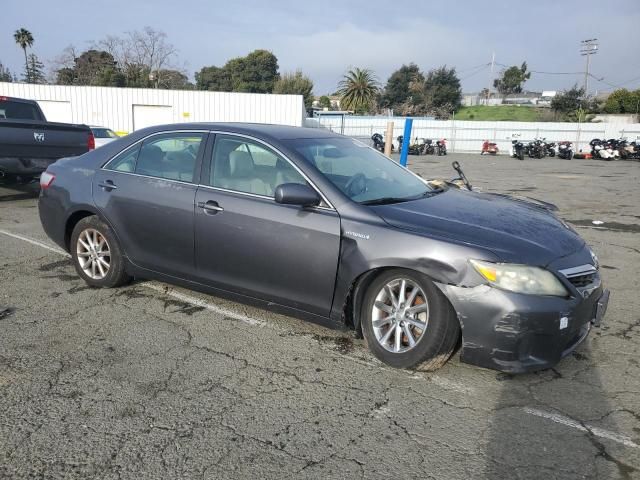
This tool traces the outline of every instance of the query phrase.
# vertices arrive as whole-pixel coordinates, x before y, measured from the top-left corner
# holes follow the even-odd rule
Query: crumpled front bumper
[[[462,329],[462,341],[461,360],[467,363],[511,373],[516,373],[550,368],[575,349],[587,336],[593,323],[600,323],[605,313],[609,295],[600,283],[586,297],[578,296],[566,298],[529,295],[514,293],[483,285],[471,288],[439,284],[440,288],[449,299],[458,315]]]

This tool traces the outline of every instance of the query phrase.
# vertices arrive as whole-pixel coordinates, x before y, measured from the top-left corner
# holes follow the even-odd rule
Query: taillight
[[[46,171],[41,174],[40,179],[40,185],[41,189],[45,189],[49,188],[54,181],[55,179],[55,175],[49,172]]]
[[[88,141],[88,150],[92,150],[96,148],[95,145],[95,139],[94,135],[92,131],[89,132]]]

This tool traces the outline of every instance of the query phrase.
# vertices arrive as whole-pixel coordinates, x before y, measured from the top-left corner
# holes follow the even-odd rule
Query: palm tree
[[[375,76],[371,70],[367,69],[354,68],[348,71],[338,85],[338,93],[341,97],[340,104],[342,109],[351,110],[360,113],[367,111],[371,108],[379,91],[379,85]]]
[[[19,28],[14,34],[14,38],[16,43],[23,49],[25,58],[25,72],[27,77],[27,81],[29,81],[30,74],[29,73],[29,68],[27,52],[27,47],[31,47],[34,42],[33,34],[24,28]]]

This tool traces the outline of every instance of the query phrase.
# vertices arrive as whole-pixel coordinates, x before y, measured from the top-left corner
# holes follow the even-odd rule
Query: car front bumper
[[[599,283],[586,297],[578,296],[567,298],[527,295],[505,291],[485,285],[469,288],[439,284],[441,289],[451,302],[461,323],[462,339],[461,360],[467,363],[511,373],[517,373],[550,368],[575,349],[588,335],[592,325],[600,325],[608,305],[609,293]]]

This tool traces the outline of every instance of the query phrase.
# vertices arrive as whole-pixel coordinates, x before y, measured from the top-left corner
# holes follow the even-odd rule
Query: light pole
[[[588,95],[588,80],[590,68],[590,61],[591,55],[595,55],[598,51],[598,47],[597,38],[582,40],[580,50],[582,56],[586,56],[586,65],[584,81],[584,96]]]

